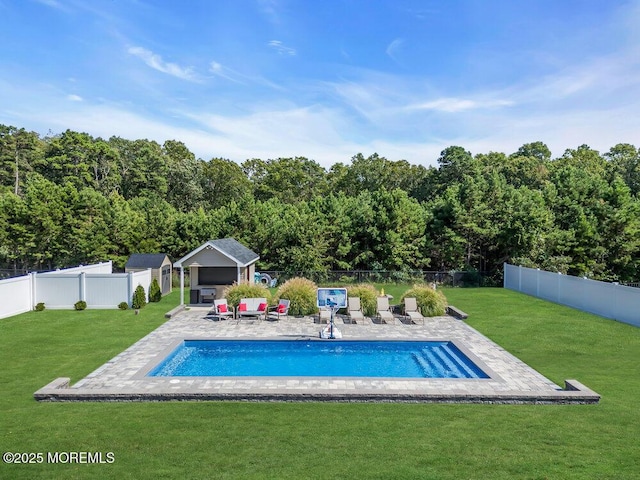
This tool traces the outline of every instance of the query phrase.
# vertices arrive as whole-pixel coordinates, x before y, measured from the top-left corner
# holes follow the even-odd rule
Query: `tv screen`
[[[230,285],[237,281],[237,267],[200,267],[198,270],[198,285]]]

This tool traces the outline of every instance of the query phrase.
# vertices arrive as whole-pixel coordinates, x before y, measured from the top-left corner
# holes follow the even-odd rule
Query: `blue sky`
[[[522,144],[539,140],[547,143],[555,157],[584,143],[603,152],[620,142],[640,145],[640,0],[226,0],[0,0],[0,123],[27,128],[43,135],[71,129],[106,138],[115,135],[130,139],[181,140],[200,158],[224,157],[240,162],[250,158],[306,156],[327,167],[337,162],[348,163],[353,155],[377,153],[391,160],[405,159],[414,164],[433,165],[442,149],[457,144],[476,154],[497,151],[512,153]]]

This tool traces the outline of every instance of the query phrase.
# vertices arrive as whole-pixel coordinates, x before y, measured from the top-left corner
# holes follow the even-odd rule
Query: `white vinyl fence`
[[[127,273],[112,273],[112,262],[103,263],[41,273],[32,273],[25,276],[0,281],[0,319],[32,310],[41,301],[47,309],[72,309],[77,301],[85,301],[88,308],[116,309],[120,302],[126,302],[131,306],[133,294],[138,285],[142,285],[147,296],[152,279],[151,270]]]
[[[640,288],[626,286],[556,273],[507,264],[504,263],[504,288],[517,291],[540,298],[636,326],[640,326]]]

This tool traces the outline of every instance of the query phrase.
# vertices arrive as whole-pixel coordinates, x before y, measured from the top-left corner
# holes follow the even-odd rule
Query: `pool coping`
[[[345,402],[471,403],[543,404],[598,403],[601,396],[575,379],[565,380],[565,387],[561,388],[462,321],[447,316],[431,319],[424,325],[337,324],[349,340],[387,340],[452,341],[491,378],[483,379],[401,379],[358,377],[145,377],[147,373],[183,340],[237,340],[241,339],[286,340],[310,339],[321,341],[317,336],[320,326],[309,318],[290,318],[280,322],[241,321],[211,321],[203,310],[193,309],[180,312],[149,334],[72,386],[69,378],[58,378],[34,393],[34,398],[39,401],[97,401],[101,402],[134,401],[192,401]]]

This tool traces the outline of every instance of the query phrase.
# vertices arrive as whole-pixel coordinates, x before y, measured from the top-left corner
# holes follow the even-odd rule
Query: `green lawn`
[[[471,314],[467,322],[557,383],[574,377],[603,396],[599,405],[483,405],[244,403],[188,402],[160,403],[35,403],[32,392],[59,376],[70,376],[74,383],[165,321],[162,315],[177,303],[178,293],[144,308],[137,317],[130,311],[55,311],[33,312],[0,321],[0,452],[51,452],[114,452],[115,462],[101,465],[63,464],[0,465],[0,478],[231,478],[308,478],[561,479],[640,479],[640,407],[640,329],[500,289],[446,289],[450,303]]]

